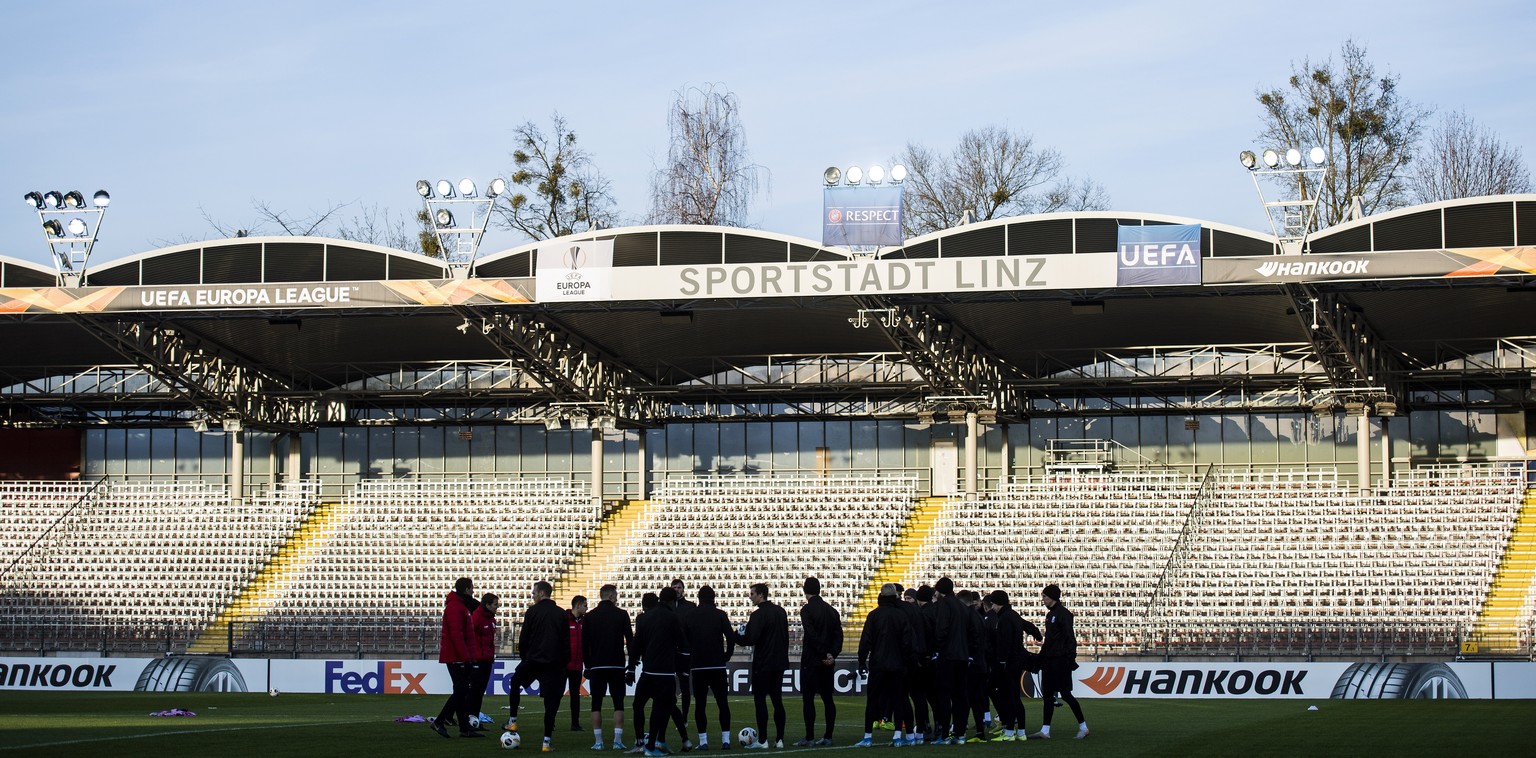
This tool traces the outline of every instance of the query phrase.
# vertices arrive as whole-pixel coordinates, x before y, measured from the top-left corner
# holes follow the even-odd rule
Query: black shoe
[[[460,737],[469,738],[482,738],[485,736],[481,732],[472,730],[470,731],[461,731],[459,735]]]
[[[440,735],[445,738],[451,737],[450,736],[445,726],[436,719],[429,719],[428,723],[431,728]]]
[[[575,732],[579,732],[583,731],[583,727],[581,725],[572,723],[570,730]]]

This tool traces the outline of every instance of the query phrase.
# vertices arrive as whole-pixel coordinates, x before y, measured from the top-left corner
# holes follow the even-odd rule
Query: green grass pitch
[[[493,732],[488,739],[442,739],[423,724],[395,724],[394,717],[413,714],[434,715],[444,700],[439,696],[285,694],[275,698],[262,694],[53,693],[0,691],[0,754],[129,756],[252,755],[378,756],[387,755],[462,755],[501,751]],[[1224,756],[1531,755],[1536,752],[1536,701],[1084,700],[1084,709],[1093,734],[1085,741],[1064,740],[1076,731],[1070,711],[1061,708],[1055,718],[1056,740],[901,748],[922,753],[962,753],[978,758],[1016,754],[1047,756]],[[848,750],[862,735],[863,698],[840,697],[835,747],[768,751],[810,753]],[[588,715],[582,712],[583,731],[569,731],[569,714],[561,712],[554,741],[557,754],[592,755]],[[526,752],[537,753],[542,722],[541,701],[525,697],[521,716]],[[803,737],[800,699],[786,696],[787,743]],[[754,719],[751,699],[733,697],[733,733]],[[181,707],[199,714],[191,718],[148,717],[149,712]],[[487,714],[504,720],[505,699],[486,701]],[[1026,701],[1032,732],[1041,716],[1038,701]],[[876,731],[877,753],[888,753],[889,732]],[[626,724],[626,741],[632,744],[636,731]],[[730,754],[746,758],[738,745]],[[711,732],[718,730],[711,707]],[[611,748],[600,755],[618,756]]]

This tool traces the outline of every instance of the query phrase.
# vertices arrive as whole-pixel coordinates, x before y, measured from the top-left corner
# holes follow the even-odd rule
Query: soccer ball
[[[500,738],[500,744],[502,748],[509,749],[516,749],[520,748],[521,742],[521,738],[519,734],[514,732],[503,732]]]
[[[744,746],[755,744],[758,740],[758,736],[755,728],[749,726],[741,729],[738,735],[739,743]]]
[[[273,697],[277,697],[279,694],[279,690],[274,687],[269,689],[269,696]]]

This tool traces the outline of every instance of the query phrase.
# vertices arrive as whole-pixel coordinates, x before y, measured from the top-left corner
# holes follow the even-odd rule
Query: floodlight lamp
[[[437,195],[443,198],[452,198],[454,195],[454,188],[452,183],[446,179],[442,179],[435,184]]]
[[[85,202],[82,194],[78,191],[69,191],[63,197],[63,202],[65,207],[73,209],[84,207]]]
[[[29,205],[36,209],[42,209],[44,206],[43,198],[41,193],[35,191],[24,194],[24,199]]]
[[[439,227],[449,227],[453,226],[453,215],[445,208],[441,208],[436,211],[435,220]]]
[[[967,410],[960,408],[952,408],[947,413],[946,417],[948,422],[954,424],[961,424],[966,423],[967,415]]]
[[[903,164],[895,164],[890,171],[890,178],[892,182],[897,183],[903,182],[907,176],[907,171]]]
[[[840,183],[842,179],[842,172],[838,167],[834,166],[826,168],[823,175],[825,185],[834,186]]]
[[[988,425],[995,425],[997,422],[997,411],[994,409],[982,409],[977,412],[977,420],[979,424]]]
[[[868,173],[868,177],[869,183],[874,184],[882,183],[885,177],[885,171],[879,164],[870,166]]]
[[[54,191],[49,191],[43,195],[43,199],[46,206],[56,209],[61,207],[63,201],[61,193]]]
[[[474,197],[477,189],[475,184],[470,178],[462,178],[458,184],[458,190],[460,195],[467,198]]]
[[[1379,415],[1383,417],[1389,417],[1397,415],[1398,407],[1395,401],[1387,400],[1376,403],[1376,410]]]
[[[935,420],[935,412],[932,410],[924,410],[917,413],[917,421],[921,424],[933,424]]]
[[[64,230],[58,219],[50,219],[43,222],[43,227],[46,233],[52,237],[64,237]]]
[[[863,172],[861,168],[857,166],[850,166],[845,173],[848,185],[858,185],[863,179]]]
[[[98,208],[105,208],[109,206],[110,202],[110,196],[108,192],[104,190],[99,190],[93,194],[93,205]]]
[[[197,433],[206,433],[209,429],[209,424],[206,418],[199,417],[193,420],[191,424],[192,430]]]
[[[418,180],[416,183],[416,190],[421,197],[426,198],[431,198],[433,194],[432,185],[428,180]]]
[[[1302,161],[1302,154],[1300,150],[1295,148],[1289,148],[1286,153],[1286,160],[1287,164],[1294,167],[1300,165]]]
[[[1322,165],[1326,159],[1326,152],[1320,147],[1312,147],[1309,152],[1309,158],[1314,165]]]
[[[1240,153],[1240,161],[1243,166],[1250,171],[1256,169],[1258,165],[1258,157],[1252,150],[1245,150]]]
[[[1263,163],[1270,168],[1274,168],[1279,164],[1280,156],[1278,152],[1271,149],[1267,149],[1262,154]]]
[[[88,227],[85,221],[80,218],[73,218],[68,223],[67,228],[70,234],[77,237],[85,237],[88,231]]]
[[[487,192],[487,196],[491,198],[497,197],[505,193],[507,188],[505,179],[498,177],[491,180],[488,185]]]
[[[242,419],[237,415],[230,415],[222,418],[221,425],[224,431],[228,433],[238,433],[242,431],[243,427]]]

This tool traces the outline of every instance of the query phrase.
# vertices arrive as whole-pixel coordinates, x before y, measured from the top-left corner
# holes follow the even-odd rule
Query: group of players
[[[642,612],[633,620],[617,603],[617,588],[603,585],[597,606],[588,611],[586,597],[576,596],[566,611],[551,600],[552,586],[543,580],[532,585],[532,602],[524,614],[517,645],[520,661],[508,679],[510,716],[503,729],[515,733],[522,689],[533,684],[544,703],[543,752],[550,752],[561,699],[569,692],[572,730],[579,731],[581,680],[589,682],[594,750],[613,749],[650,756],[669,755],[666,737],[669,725],[676,725],[683,752],[710,749],[705,697],[715,700],[722,749],[732,748],[726,667],[737,645],[752,648],[749,680],[757,724],[745,749],[783,748],[786,720],[781,690],[789,662],[789,627],[786,609],[770,600],[767,584],[753,584],[748,594],[754,609],[745,623],[733,627],[709,586],[700,587],[696,603],[687,600],[683,581],[675,578],[668,587],[642,597]],[[946,576],[930,586],[906,589],[887,583],[866,620],[857,650],[859,675],[867,680],[863,738],[855,747],[871,747],[877,721],[895,729],[891,745],[960,744],[973,740],[1049,738],[1053,707],[1065,701],[1078,720],[1078,740],[1089,734],[1080,706],[1071,692],[1076,649],[1071,616],[1056,585],[1047,585],[1040,596],[1046,611],[1044,631],[1018,615],[1005,592],[957,592]],[[482,736],[481,703],[494,662],[498,597],[492,593],[475,600],[472,580],[463,577],[445,601],[439,657],[453,680],[453,693],[429,726],[445,738],[456,724],[462,737]],[[813,576],[804,581],[803,640],[799,672],[806,736],[794,746],[831,746],[836,714],[833,679],[844,642],[840,614],[820,597],[820,581]],[[1044,714],[1041,730],[1027,734],[1021,688],[1028,671],[1039,671]],[[624,743],[626,686],[634,685],[634,726],[647,729],[631,748]],[[601,711],[605,698],[613,704],[613,740],[605,745]],[[689,739],[685,718],[692,702],[699,740]],[[816,737],[817,700],[822,704],[825,730]],[[1025,635],[1041,643],[1038,654],[1025,649]],[[770,703],[773,711],[774,739],[767,739]],[[992,724],[989,702],[997,709],[998,723]],[[976,735],[966,737],[973,720]]]

